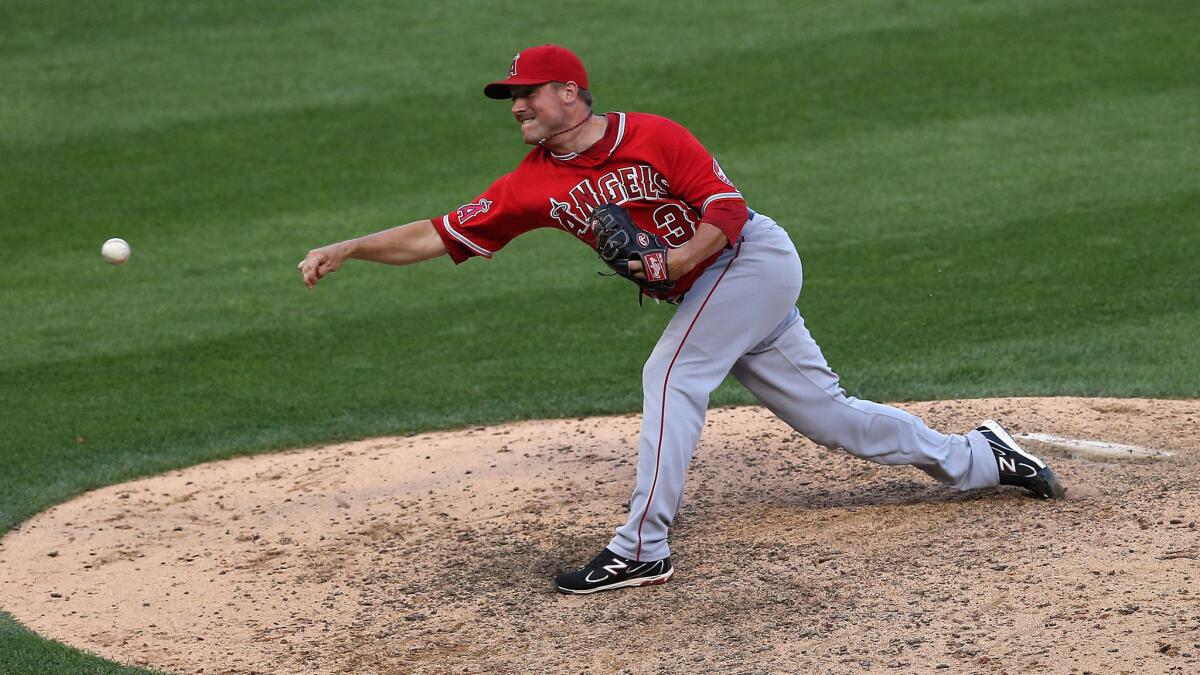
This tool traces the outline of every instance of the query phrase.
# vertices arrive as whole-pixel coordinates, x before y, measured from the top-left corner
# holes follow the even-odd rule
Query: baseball
[[[118,265],[125,263],[130,256],[131,250],[129,244],[124,240],[120,238],[111,238],[104,242],[101,249],[101,255],[109,264]]]

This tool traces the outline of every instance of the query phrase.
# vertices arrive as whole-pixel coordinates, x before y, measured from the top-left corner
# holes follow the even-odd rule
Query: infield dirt
[[[1000,419],[1014,432],[1133,444],[1173,454],[1151,462],[1086,459],[1048,445],[1029,445],[1049,459],[1070,491],[1066,500],[1040,502],[1011,487],[958,494],[910,468],[882,467],[811,444],[761,408],[712,409],[672,538],[676,576],[665,586],[570,598],[552,591],[551,576],[591,559],[625,517],[636,452],[637,416],[532,422],[353,443],[224,461],[93,491],[29,520],[0,541],[1,607],[40,634],[121,662],[181,672],[466,672],[681,673],[888,672],[1196,672],[1200,667],[1200,401],[1048,398],[974,400],[903,404],[943,431],[965,431],[987,416]]]

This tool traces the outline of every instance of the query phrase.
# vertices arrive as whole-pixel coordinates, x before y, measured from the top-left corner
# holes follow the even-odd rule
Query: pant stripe
[[[740,252],[741,241],[733,255],[698,309],[683,337],[669,365],[664,378],[662,397],[662,406],[659,419],[660,425],[657,446],[654,477],[644,510],[639,521],[638,532],[638,545],[634,560],[640,560],[642,545],[642,527],[650,509],[658,478],[662,444],[665,427],[667,389],[671,371],[687,339],[709,300],[730,268]]]

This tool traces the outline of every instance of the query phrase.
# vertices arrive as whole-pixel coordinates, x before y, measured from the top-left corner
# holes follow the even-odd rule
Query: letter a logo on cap
[[[517,76],[517,65],[522,53],[518,52],[513,59],[509,70],[508,77],[513,77]]]

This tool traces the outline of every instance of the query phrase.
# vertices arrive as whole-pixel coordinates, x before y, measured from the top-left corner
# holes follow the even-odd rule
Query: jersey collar
[[[626,115],[622,112],[607,112],[606,116],[608,123],[604,136],[582,152],[576,153],[557,154],[546,150],[547,154],[553,159],[563,162],[572,162],[576,160],[589,164],[599,164],[611,157],[624,140],[626,128]]]

